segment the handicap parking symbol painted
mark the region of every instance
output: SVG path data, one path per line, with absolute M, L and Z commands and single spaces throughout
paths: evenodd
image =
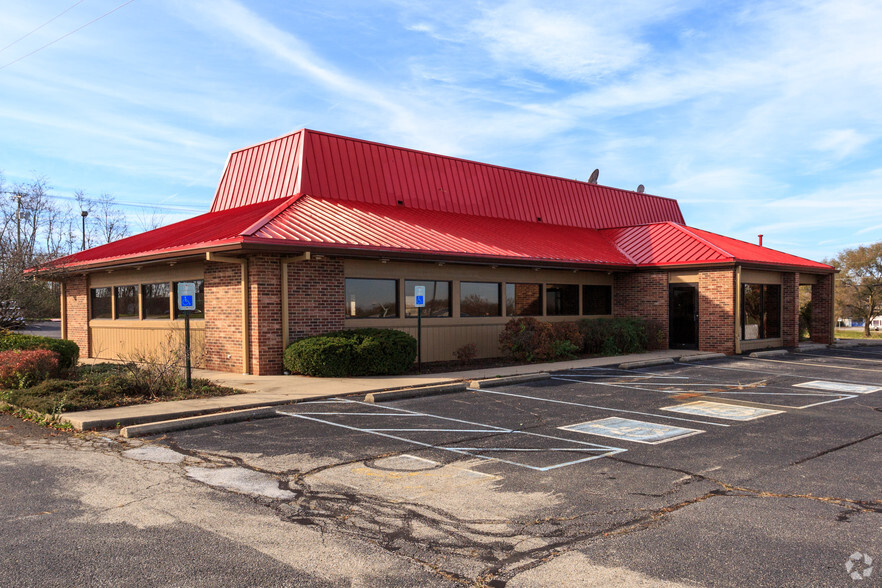
M 603 419 L 559 427 L 559 429 L 647 444 L 658 444 L 701 433 L 701 430 L 665 425 L 617 417 L 609 417 Z
M 810 381 L 798 384 L 794 384 L 794 387 L 808 388 L 813 389 L 845 393 L 850 394 L 867 394 L 882 390 L 882 388 L 875 386 L 859 384 L 854 384 L 842 382 L 822 381 Z
M 698 416 L 740 421 L 748 421 L 776 414 L 780 414 L 784 411 L 706 401 L 696 401 L 662 408 L 662 410 Z

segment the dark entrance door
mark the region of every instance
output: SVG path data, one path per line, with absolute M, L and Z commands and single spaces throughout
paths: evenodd
M 669 286 L 669 347 L 674 348 L 697 348 L 698 340 L 698 310 L 697 287 L 692 285 L 679 284 Z

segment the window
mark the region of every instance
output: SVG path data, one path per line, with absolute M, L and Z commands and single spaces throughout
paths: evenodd
M 582 315 L 608 315 L 612 314 L 612 287 L 604 285 L 583 285 Z
M 350 318 L 398 318 L 398 281 L 393 279 L 372 279 L 346 278 L 345 283 L 345 317 Z
M 95 319 L 108 319 L 112 318 L 112 289 L 109 287 L 103 287 L 101 288 L 94 288 L 90 290 L 90 318 Z
M 542 314 L 541 284 L 537 283 L 506 283 L 506 312 L 507 316 L 538 316 Z
M 567 285 L 547 284 L 546 289 L 546 313 L 548 316 L 563 315 L 578 315 L 579 295 L 579 285 Z
M 119 286 L 115 287 L 115 308 L 116 314 L 115 318 L 120 319 L 139 319 L 139 306 L 138 287 L 134 285 L 129 286 Z
M 170 319 L 170 283 L 160 283 L 146 284 L 142 285 L 142 299 L 145 319 Z
M 450 281 L 429 281 L 405 280 L 405 297 L 406 301 L 405 314 L 406 317 L 416 317 L 418 314 L 418 310 L 414 305 L 414 289 L 417 285 L 425 287 L 425 306 L 422 311 L 422 316 L 427 317 L 451 317 Z
M 478 317 L 501 316 L 500 292 L 501 288 L 501 283 L 467 282 L 460 282 L 460 317 Z
M 196 294 L 195 295 L 195 304 L 196 308 L 192 311 L 190 311 L 190 318 L 203 319 L 205 315 L 204 312 L 204 280 L 181 280 L 185 282 L 193 282 L 195 285 Z M 184 311 L 180 311 L 177 307 L 177 300 L 178 284 L 181 282 L 174 282 L 174 296 L 175 318 L 183 318 L 184 315 Z
M 742 340 L 773 338 L 780 337 L 781 313 L 781 285 L 748 284 L 744 283 L 742 287 Z

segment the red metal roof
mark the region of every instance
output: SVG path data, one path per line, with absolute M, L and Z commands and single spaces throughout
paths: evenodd
M 830 266 L 767 248 L 722 236 L 717 234 L 673 223 L 660 223 L 648 225 L 604 230 L 600 232 L 638 266 L 653 266 L 731 262 L 811 268 L 817 270 L 832 270 Z
M 532 222 L 539 218 L 546 223 L 587 228 L 607 228 L 667 221 L 684 222 L 676 200 L 588 183 L 333 135 L 304 129 L 283 137 L 231 153 L 212 206 L 214 211 L 300 193 L 325 198 L 396 206 L 399 201 L 411 208 Z
M 236 243 L 242 241 L 241 233 L 263 218 L 283 201 L 275 200 L 224 211 L 207 213 L 199 216 L 107 244 L 82 251 L 53 261 L 51 267 L 56 268 L 104 263 L 108 263 L 162 253 L 177 253 L 227 243 Z
M 830 266 L 686 226 L 675 200 L 304 130 L 230 154 L 212 206 L 207 214 L 56 260 L 52 267 L 105 266 L 165 256 L 190 255 L 213 247 L 282 245 L 420 255 L 616 267 L 646 267 L 697 264 L 743 263 L 831 272 Z
M 229 157 L 219 184 L 210 211 L 214 212 L 271 200 L 292 195 L 299 192 L 303 135 L 306 131 L 298 131 L 277 139 L 232 152 Z
M 551 225 L 546 223 L 529 223 L 446 212 L 417 210 L 408 207 L 325 199 L 303 196 L 251 235 L 259 239 L 316 246 L 329 246 L 388 252 L 414 252 L 457 256 L 628 266 L 632 263 L 596 230 Z

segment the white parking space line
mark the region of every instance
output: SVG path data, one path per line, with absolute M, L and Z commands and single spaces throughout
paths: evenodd
M 382 429 L 359 427 L 340 423 L 318 417 L 328 413 L 299 413 L 276 410 L 277 414 L 320 423 L 356 432 L 365 433 L 396 440 L 426 448 L 440 450 L 504 463 L 537 471 L 547 471 L 593 460 L 627 451 L 626 449 L 512 429 L 446 417 L 395 407 L 385 406 L 382 410 L 401 413 L 405 416 L 424 417 L 473 425 L 482 428 L 478 430 L 454 429 L 444 431 L 430 428 L 422 429 Z M 478 448 L 464 448 L 428 443 L 385 432 L 421 432 L 425 433 L 446 432 L 465 432 L 488 433 L 500 436 L 511 435 L 519 435 L 553 442 L 556 446 L 536 448 L 502 447 Z M 584 458 L 543 466 L 537 466 L 483 454 L 495 452 L 519 452 L 536 453 L 547 452 L 551 454 L 564 452 L 588 454 Z M 380 411 L 375 413 L 334 413 L 356 415 L 361 417 L 392 416 L 392 413 Z M 341 399 L 345 403 L 356 404 L 371 407 L 376 405 L 353 400 Z M 561 443 L 569 446 L 560 447 Z
M 805 377 L 796 374 L 779 372 L 767 370 L 732 367 L 726 367 L 718 365 L 703 365 L 702 368 L 718 369 L 719 370 L 743 372 L 771 375 L 781 377 L 791 377 L 799 379 L 805 379 Z M 857 384 L 876 385 L 877 383 L 839 379 L 839 381 Z M 789 362 L 782 362 L 798 367 L 800 364 Z
M 673 417 L 668 415 L 653 413 L 649 413 L 637 411 L 572 402 L 512 393 L 503 392 L 496 390 L 482 388 L 482 389 L 470 389 L 470 391 L 480 392 L 499 395 L 516 397 L 550 403 L 575 406 L 604 411 L 624 413 L 655 417 L 722 427 L 729 427 L 729 425 L 679 417 Z
M 808 361 L 795 362 L 783 360 L 778 360 L 766 358 L 761 358 L 747 357 L 746 360 L 764 362 L 781 363 L 798 366 L 810 365 L 820 367 L 835 369 L 841 369 L 865 372 L 882 373 L 882 369 L 877 369 L 861 368 L 825 363 L 810 362 Z
M 882 364 L 882 356 L 875 359 L 852 357 L 841 355 L 831 355 L 815 354 L 799 352 L 791 352 L 791 354 L 800 356 L 809 357 L 836 359 L 840 359 L 852 361 L 867 362 L 878 364 Z

